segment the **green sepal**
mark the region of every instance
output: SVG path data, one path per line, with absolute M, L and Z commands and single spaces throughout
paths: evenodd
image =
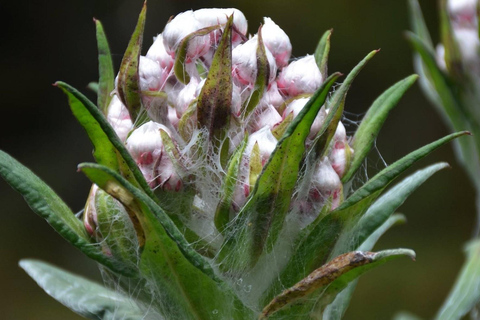
M 340 74 L 336 73 L 327 79 L 307 103 L 289 127 L 271 155 L 255 185 L 249 200 L 241 210 L 236 220 L 236 224 L 227 236 L 226 243 L 220 252 L 220 258 L 228 258 L 223 267 L 242 270 L 253 266 L 261 254 L 265 250 L 269 251 L 273 246 L 283 226 L 285 217 L 288 210 L 305 150 L 305 141 L 310 131 L 311 126 L 318 112 L 325 101 L 330 89 Z
M 314 54 L 315 60 L 318 66 L 323 78 L 326 78 L 328 74 L 328 59 L 330 48 L 330 40 L 333 30 L 334 29 L 330 29 L 323 34 L 317 46 Z
M 5 181 L 14 189 L 22 195 L 29 206 L 33 211 L 48 222 L 62 237 L 89 257 L 94 260 L 108 267 L 118 273 L 129 277 L 135 275 L 136 271 L 119 264 L 113 259 L 105 255 L 102 251 L 99 245 L 92 243 L 91 239 L 86 232 L 82 222 L 76 218 L 74 214 L 69 208 L 52 189 L 28 169 L 10 156 L 2 151 L 0 151 L 0 174 Z
M 352 140 L 351 144 L 354 150 L 353 158 L 350 167 L 342 178 L 342 182 L 349 181 L 361 165 L 373 146 L 380 130 L 382 127 L 389 113 L 396 105 L 407 90 L 411 87 L 418 77 L 417 75 L 412 75 L 398 82 L 387 90 L 380 96 L 376 99 L 365 115 Z
M 203 28 L 191 33 L 184 38 L 183 38 L 178 47 L 176 51 L 174 65 L 173 69 L 175 74 L 175 76 L 178 80 L 184 84 L 188 84 L 190 81 L 190 77 L 185 68 L 186 58 L 188 50 L 189 42 L 194 38 L 198 36 L 205 36 L 214 31 L 220 29 L 219 25 Z M 198 68 L 199 64 L 196 64 L 197 68 Z
M 480 303 L 480 240 L 478 238 L 468 243 L 465 249 L 467 258 L 456 280 L 455 284 L 435 318 L 437 320 L 460 319 L 467 315 L 475 306 Z
M 292 310 L 288 310 L 289 306 L 296 303 L 309 299 L 311 295 L 335 282 L 337 286 L 340 285 L 345 286 L 369 270 L 381 265 L 392 259 L 403 256 L 409 257 L 415 261 L 415 254 L 412 250 L 406 249 L 395 249 L 376 252 L 367 252 L 358 251 L 346 253 L 337 257 L 328 263 L 310 273 L 307 277 L 297 283 L 293 286 L 285 290 L 279 295 L 274 298 L 263 310 L 259 319 L 265 319 L 269 317 L 274 320 L 277 317 L 271 315 L 283 309 L 289 313 L 287 314 L 292 314 Z M 293 314 L 298 314 L 294 311 Z
M 193 134 L 193 131 L 196 127 L 196 116 L 197 104 L 197 100 L 193 100 L 190 104 L 185 112 L 182 116 L 179 121 L 178 127 L 178 131 L 185 142 L 186 141 L 190 141 L 191 138 Z
M 99 83 L 97 82 L 91 82 L 87 85 L 87 89 L 91 90 L 93 92 L 98 95 L 99 91 Z
M 290 113 L 280 123 L 271 130 L 273 136 L 278 140 L 283 136 L 285 132 L 292 122 L 294 118 L 294 114 L 292 113 Z
M 125 105 L 129 112 L 131 119 L 135 124 L 142 108 L 142 104 L 139 83 L 139 67 L 141 50 L 143 39 L 143 35 L 145 23 L 147 7 L 145 1 L 136 26 L 124 55 L 121 63 L 117 81 L 117 93 L 122 103 Z
M 209 72 L 198 98 L 197 105 L 197 127 L 200 129 L 207 128 L 209 133 L 209 139 L 213 144 L 217 144 L 222 141 L 226 134 L 230 119 L 230 110 L 232 102 L 233 81 L 232 78 L 232 36 L 233 14 L 228 20 L 223 33 L 222 38 L 214 55 Z
M 242 143 L 237 149 L 230 159 L 226 175 L 223 181 L 222 192 L 222 196 L 217 206 L 215 214 L 214 221 L 216 227 L 219 232 L 223 233 L 229 222 L 232 216 L 231 211 L 233 196 L 237 182 L 239 170 L 241 165 L 241 161 L 246 147 L 248 139 L 247 133 Z
M 169 301 L 168 308 L 172 307 L 179 312 L 182 319 L 199 318 L 209 318 L 213 310 L 217 310 L 219 317 L 226 317 L 236 319 L 244 319 L 252 317 L 252 312 L 241 303 L 224 283 L 215 274 L 209 263 L 194 250 L 162 209 L 152 200 L 142 192 L 109 168 L 95 164 L 82 164 L 78 167 L 96 184 L 128 207 L 137 204 L 140 209 L 139 221 L 145 233 L 145 244 L 142 249 L 139 267 L 143 276 L 149 281 L 155 283 L 156 292 L 159 296 L 160 303 L 155 304 L 160 310 L 166 313 L 164 301 Z
M 96 283 L 43 262 L 35 260 L 26 259 L 20 261 L 19 265 L 30 275 L 45 292 L 70 309 L 80 315 L 89 319 L 104 320 L 124 319 L 135 320 L 140 320 L 145 318 L 145 310 L 142 310 L 136 302 L 127 297 Z
M 113 63 L 108 42 L 102 25 L 100 21 L 94 18 L 94 22 L 96 27 L 96 34 L 98 51 L 99 75 L 97 95 L 97 105 L 102 111 L 104 115 L 107 115 L 109 105 L 112 98 L 111 94 L 115 87 L 114 81 L 115 77 Z
M 266 89 L 269 80 L 270 72 L 270 68 L 266 53 L 266 51 L 262 36 L 262 26 L 260 26 L 257 33 L 257 38 L 258 42 L 256 52 L 256 61 L 257 73 L 255 82 L 253 90 L 246 106 L 244 114 L 241 116 L 245 119 L 252 113 L 257 106 L 261 99 Z

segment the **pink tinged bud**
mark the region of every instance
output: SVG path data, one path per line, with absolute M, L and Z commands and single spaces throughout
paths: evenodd
M 276 147 L 278 141 L 273 135 L 269 127 L 266 126 L 251 134 L 248 138 L 247 145 L 245 149 L 245 155 L 250 155 L 256 142 L 258 143 L 260 155 L 262 161 L 262 165 L 264 165 Z
M 284 68 L 278 77 L 277 83 L 280 92 L 285 96 L 293 97 L 302 94 L 312 94 L 319 88 L 323 81 L 322 76 L 313 55 L 308 55 L 305 57 L 294 61 Z
M 129 152 L 130 152 L 151 188 L 153 188 L 157 185 L 155 173 L 159 162 L 163 154 L 163 142 L 160 133 L 160 128 L 166 128 L 159 124 L 151 121 L 144 124 L 131 133 L 126 142 L 126 146 Z
M 240 43 L 246 34 L 247 32 L 248 24 L 246 19 L 244 15 L 240 10 L 232 8 L 223 9 L 213 8 L 208 9 L 201 9 L 194 11 L 194 16 L 199 22 L 202 26 L 202 28 L 207 27 L 218 25 L 225 25 L 229 17 L 233 14 L 233 24 L 234 28 L 233 32 L 232 41 L 234 45 Z M 220 38 L 220 34 L 217 32 L 213 32 L 214 36 L 214 41 L 217 42 Z
M 312 183 L 310 191 L 310 199 L 316 202 L 322 202 L 331 201 L 331 210 L 332 210 L 338 207 L 342 199 L 343 195 L 343 186 L 341 182 L 340 178 L 331 165 L 329 160 L 326 157 L 320 161 L 312 178 Z
M 244 43 L 234 48 L 232 52 L 232 70 L 234 79 L 238 85 L 245 86 L 253 89 L 257 75 L 257 55 L 258 39 L 256 35 Z M 269 65 L 269 83 L 273 82 L 276 76 L 277 68 L 273 55 L 266 47 L 265 49 L 267 58 Z
M 454 28 L 453 32 L 462 56 L 462 59 L 468 68 L 473 64 L 478 64 L 480 59 L 479 57 L 480 41 L 477 28 L 468 29 L 464 28 Z
M 141 55 L 140 59 L 139 70 L 139 83 L 141 91 L 159 91 L 165 82 L 168 75 L 163 72 L 158 63 Z
M 160 67 L 169 73 L 173 66 L 174 60 L 167 52 L 164 45 L 163 35 L 159 34 L 154 40 L 152 45 L 147 52 L 146 57 L 158 63 Z
M 301 98 L 293 100 L 290 104 L 288 104 L 283 113 L 283 119 L 287 118 L 289 114 L 293 113 L 293 116 L 296 117 L 304 107 L 310 98 Z M 320 130 L 322 126 L 327 114 L 324 107 L 322 107 L 315 119 L 313 123 L 308 137 L 312 140 Z
M 234 115 L 238 117 L 241 115 L 243 103 L 242 95 L 242 91 L 240 87 L 234 84 L 233 83 L 232 98 L 232 103 L 231 110 Z
M 288 60 L 290 59 L 292 48 L 288 35 L 276 24 L 268 17 L 264 17 L 264 24 L 262 28 L 262 35 L 265 46 L 268 48 L 275 58 L 276 63 L 279 68 L 282 68 L 288 65 Z
M 177 112 L 174 107 L 172 107 L 168 106 L 168 119 L 169 121 L 175 129 L 178 129 L 178 124 L 180 119 L 177 114 Z
M 107 117 L 108 122 L 110 123 L 117 134 L 121 141 L 125 141 L 126 138 L 133 126 L 133 124 L 131 120 L 130 115 L 127 109 L 120 100 L 117 95 L 113 95 L 112 99 L 108 108 Z
M 181 90 L 178 93 L 176 101 L 175 106 L 176 111 L 179 118 L 183 115 L 193 101 L 197 98 L 199 93 L 201 89 L 198 91 L 199 84 L 199 80 L 196 78 L 191 78 L 190 82 Z M 203 87 L 204 82 L 202 82 Z
M 278 87 L 276 81 L 275 81 L 270 84 L 270 86 L 268 89 L 263 95 L 259 104 L 263 106 L 270 105 L 271 105 L 277 109 L 284 103 L 284 100 L 282 96 L 278 90 Z
M 251 120 L 252 131 L 256 131 L 264 127 L 267 127 L 271 129 L 276 125 L 282 121 L 282 118 L 276 109 L 271 105 L 267 105 L 266 107 L 260 108 L 255 109 L 253 117 Z
M 471 28 L 475 28 L 478 23 L 477 14 L 477 10 L 478 0 L 448 0 L 447 3 L 447 9 L 450 15 L 454 28 L 458 27 Z
M 179 14 L 166 25 L 163 34 L 164 45 L 167 53 L 174 57 L 176 50 L 183 39 L 190 34 L 197 31 L 203 27 L 201 23 L 196 19 L 193 11 L 191 10 Z M 195 59 L 207 53 L 210 48 L 210 35 L 198 36 L 194 37 L 190 40 L 188 45 L 186 62 L 190 62 Z

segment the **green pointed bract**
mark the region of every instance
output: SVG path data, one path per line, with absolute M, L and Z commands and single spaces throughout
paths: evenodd
M 447 8 L 447 0 L 439 0 L 440 11 L 440 26 L 441 36 L 442 42 L 444 46 L 445 52 L 444 60 L 449 74 L 454 78 L 461 79 L 464 72 L 461 59 L 462 60 L 460 51 L 454 36 L 452 27 L 449 15 Z
M 99 78 L 97 96 L 97 105 L 102 111 L 105 116 L 108 111 L 108 107 L 112 98 L 111 94 L 115 88 L 114 80 L 115 78 L 113 64 L 109 46 L 103 27 L 100 21 L 94 18 L 96 29 L 96 33 L 98 52 L 99 74 Z
M 380 130 L 382 127 L 389 113 L 396 105 L 400 99 L 416 80 L 419 76 L 413 75 L 397 83 L 379 96 L 368 110 L 356 132 L 352 140 L 351 144 L 354 150 L 353 160 L 349 169 L 342 178 L 343 182 L 349 181 L 361 165 L 373 146 Z
M 267 87 L 268 82 L 269 78 L 270 68 L 269 63 L 267 57 L 265 46 L 263 40 L 261 31 L 262 27 L 260 26 L 257 33 L 258 37 L 258 42 L 256 52 L 256 63 L 257 71 L 256 78 L 254 86 L 253 91 L 248 101 L 244 115 L 243 114 L 244 119 L 248 117 L 259 103 Z
M 336 73 L 327 79 L 305 106 L 289 127 L 271 155 L 255 185 L 250 199 L 240 212 L 235 225 L 229 233 L 225 245 L 220 253 L 220 257 L 229 256 L 224 267 L 241 270 L 253 266 L 262 252 L 266 249 L 271 249 L 283 225 L 290 203 L 300 168 L 300 163 L 305 153 L 305 140 L 309 134 L 310 128 L 318 112 L 325 101 L 329 90 L 340 74 Z
M 264 319 L 298 301 L 308 298 L 318 290 L 326 287 L 335 281 L 348 283 L 354 280 L 367 271 L 384 263 L 391 259 L 403 256 L 410 257 L 413 261 L 415 258 L 415 254 L 412 250 L 404 249 L 397 249 L 395 250 L 386 250 L 375 253 L 366 251 L 367 252 L 358 251 L 346 253 L 336 258 L 319 268 L 315 270 L 304 279 L 300 281 L 290 288 L 284 290 L 281 294 L 277 296 L 263 309 L 262 314 L 259 319 Z
M 94 164 L 83 164 L 78 167 L 96 184 L 121 202 L 127 207 L 138 206 L 140 210 L 138 218 L 145 233 L 145 242 L 140 257 L 139 267 L 142 275 L 148 280 L 154 283 L 160 297 L 157 307 L 164 313 L 169 314 L 170 310 L 164 308 L 172 308 L 180 312 L 182 319 L 190 319 L 207 318 L 213 310 L 217 310 L 220 316 L 230 317 L 234 319 L 243 319 L 251 315 L 251 311 L 245 307 L 241 303 L 214 273 L 208 262 L 191 248 L 183 236 L 160 207 L 159 207 L 149 198 L 123 178 L 108 168 Z M 167 300 L 174 305 L 161 305 L 162 298 Z
M 183 38 L 178 47 L 176 52 L 176 56 L 173 69 L 176 76 L 178 80 L 184 84 L 188 84 L 190 81 L 190 77 L 185 67 L 186 64 L 187 54 L 190 42 L 194 38 L 200 36 L 205 36 L 216 30 L 220 29 L 220 25 L 215 25 L 217 26 L 207 27 L 199 30 L 190 34 Z
M 129 112 L 131 118 L 134 123 L 139 115 L 142 108 L 142 106 L 139 83 L 139 67 L 141 50 L 142 46 L 147 7 L 145 2 L 139 17 L 136 27 L 123 57 L 117 79 L 117 92 L 121 102 L 125 105 Z
M 222 196 L 216 209 L 214 220 L 215 225 L 218 231 L 223 232 L 227 226 L 230 220 L 234 213 L 230 211 L 232 211 L 233 194 L 235 190 L 235 186 L 237 185 L 237 179 L 241 163 L 242 157 L 244 153 L 247 143 L 248 137 L 247 134 L 241 145 L 240 145 L 232 156 L 229 162 L 227 172 L 222 187 Z
M 333 29 L 326 31 L 321 38 L 318 44 L 314 54 L 317 65 L 319 68 L 322 75 L 322 77 L 326 78 L 328 74 L 328 59 L 330 48 L 330 39 Z
M 233 80 L 232 79 L 232 30 L 233 16 L 231 16 L 228 21 L 217 49 L 214 56 L 210 70 L 198 98 L 197 105 L 197 124 L 199 129 L 208 128 L 210 142 L 221 141 L 225 136 L 229 124 L 232 101 Z
M 48 222 L 60 235 L 90 258 L 106 266 L 117 273 L 129 276 L 135 275 L 136 271 L 117 263 L 114 258 L 109 257 L 103 253 L 100 246 L 92 242 L 92 239 L 88 236 L 82 223 L 50 187 L 28 169 L 4 152 L 0 151 L 0 174 L 5 181 L 13 188 L 22 195 L 27 203 L 33 211 Z
M 146 307 L 142 310 L 137 303 L 128 297 L 106 288 L 102 285 L 96 283 L 43 262 L 29 259 L 30 260 L 21 260 L 19 264 L 37 283 L 43 289 L 51 296 L 73 311 L 86 318 L 107 320 L 120 319 L 139 320 L 144 319 Z

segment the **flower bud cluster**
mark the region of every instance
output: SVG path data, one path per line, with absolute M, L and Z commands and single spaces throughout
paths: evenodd
M 108 111 L 108 119 L 132 155 L 151 188 L 158 188 L 181 191 L 186 182 L 181 179 L 186 176 L 199 176 L 198 166 L 183 175 L 178 173 L 176 163 L 186 160 L 173 158 L 166 150 L 160 131 L 167 133 L 177 149 L 190 163 L 194 162 L 192 151 L 192 135 L 183 135 L 183 124 L 196 121 L 195 108 L 229 16 L 233 15 L 231 63 L 232 94 L 231 113 L 228 136 L 230 140 L 230 155 L 240 146 L 244 135 L 248 135 L 240 163 L 233 203 L 234 211 L 238 211 L 246 202 L 258 177 L 274 151 L 282 133 L 277 132 L 281 126 L 285 127 L 294 120 L 305 106 L 312 94 L 322 85 L 326 75 L 321 73 L 314 56 L 310 55 L 291 61 L 292 48 L 289 36 L 267 16 L 257 34 L 248 35 L 246 18 L 238 9 L 202 9 L 180 13 L 167 23 L 162 34 L 157 36 L 145 56 L 140 57 L 139 70 L 139 87 L 141 91 L 143 107 L 151 120 L 138 127 L 133 126 L 137 119 L 132 119 L 118 98 L 114 96 Z M 316 160 L 315 169 L 311 176 L 309 195 L 313 203 L 331 201 L 334 209 L 343 198 L 341 178 L 348 168 L 353 151 L 349 145 L 344 126 L 340 122 L 329 149 L 328 156 Z M 265 86 L 253 111 L 247 114 L 246 108 L 258 87 L 256 82 L 259 74 L 259 51 L 265 52 L 266 73 Z M 311 144 L 319 132 L 328 113 L 328 109 L 322 107 L 313 124 L 306 143 Z M 179 47 L 185 48 L 185 41 L 187 45 L 183 71 L 188 74 L 187 83 L 174 74 Z M 188 164 L 180 163 L 188 171 Z

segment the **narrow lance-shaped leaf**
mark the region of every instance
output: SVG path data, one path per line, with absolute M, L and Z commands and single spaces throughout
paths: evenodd
M 84 317 L 91 319 L 109 320 L 118 319 L 140 320 L 145 318 L 145 311 L 140 308 L 136 303 L 129 298 L 82 277 L 70 273 L 46 263 L 34 260 L 22 260 L 19 264 L 37 283 L 47 293 L 55 299 L 73 311 Z
M 453 288 L 436 317 L 437 320 L 460 319 L 469 313 L 480 301 L 480 240 L 477 239 L 467 244 L 466 249 L 467 258 L 461 270 Z
M 188 84 L 190 81 L 190 77 L 185 67 L 186 65 L 187 54 L 190 42 L 193 38 L 200 36 L 204 36 L 216 30 L 220 29 L 219 25 L 214 26 L 203 28 L 192 33 L 183 38 L 178 47 L 176 51 L 175 58 L 174 66 L 173 70 L 177 79 L 184 84 Z
M 418 0 L 409 0 L 408 2 L 409 6 L 411 23 L 411 28 L 424 43 L 433 51 L 434 46 L 429 33 L 428 29 L 424 20 L 420 5 L 419 6 Z
M 389 112 L 394 108 L 404 94 L 411 86 L 415 82 L 418 77 L 416 74 L 398 82 L 387 90 L 380 97 L 379 96 L 368 110 L 356 132 L 351 143 L 354 150 L 353 159 L 350 167 L 346 174 L 342 178 L 343 182 L 349 181 L 361 165 L 373 146 L 377 136 L 387 117 Z
M 334 135 L 339 122 L 343 113 L 344 106 L 346 97 L 349 89 L 354 80 L 366 64 L 380 50 L 374 50 L 367 55 L 361 62 L 356 65 L 348 75 L 338 90 L 336 90 L 331 99 L 327 104 L 329 112 L 322 128 L 317 134 L 308 155 L 312 160 L 319 159 L 326 154 L 329 145 Z
M 248 117 L 258 104 L 262 97 L 266 89 L 268 82 L 270 71 L 270 69 L 262 36 L 262 26 L 260 26 L 257 33 L 258 41 L 256 52 L 256 61 L 257 73 L 254 88 L 252 93 L 248 101 L 245 114 L 243 116 L 244 118 Z
M 407 256 L 414 260 L 416 255 L 412 250 L 404 249 L 397 249 L 395 250 L 386 250 L 375 253 L 358 251 L 346 253 L 337 257 L 328 263 L 310 273 L 308 276 L 293 286 L 285 290 L 279 295 L 274 298 L 263 310 L 260 319 L 264 319 L 293 303 L 303 299 L 308 299 L 310 295 L 332 283 L 336 279 L 342 278 L 343 282 L 348 283 L 354 280 L 367 271 L 384 263 L 391 259 L 403 256 Z
M 282 285 L 292 285 L 308 273 L 325 263 L 328 259 L 339 237 L 350 224 L 360 218 L 386 187 L 402 173 L 416 162 L 424 157 L 428 154 L 442 145 L 458 137 L 466 134 L 468 132 L 461 132 L 452 134 L 427 145 L 413 152 L 394 163 L 380 172 L 343 202 L 339 207 L 326 216 L 320 216 L 309 226 L 305 229 L 300 238 L 294 254 L 291 259 L 292 262 L 287 265 L 276 283 L 272 284 L 271 288 L 266 296 L 270 300 L 273 293 Z M 297 261 L 302 261 L 302 264 L 294 263 Z
M 153 199 L 157 200 L 135 162 L 105 117 L 91 101 L 78 91 L 69 85 L 63 82 L 57 82 L 54 84 L 65 92 L 69 100 L 71 109 L 81 124 L 86 130 L 95 147 L 95 156 L 97 161 L 101 164 L 105 165 L 114 170 L 118 168 L 124 177 L 130 182 L 141 187 L 143 191 Z
M 265 248 L 271 248 L 276 239 L 283 224 L 298 175 L 300 163 L 303 157 L 305 149 L 305 140 L 309 133 L 312 123 L 325 100 L 331 87 L 340 74 L 336 73 L 327 79 L 305 106 L 289 127 L 283 137 L 278 143 L 263 170 L 252 192 L 251 198 L 241 210 L 236 221 L 237 226 L 232 228 L 233 232 L 228 235 L 227 243 L 222 249 L 219 256 L 233 259 L 226 263 L 232 268 L 242 269 L 253 266 Z
M 442 43 L 443 43 L 445 51 L 444 59 L 449 74 L 453 77 L 457 79 L 461 79 L 463 72 L 462 59 L 460 51 L 456 42 L 451 23 L 447 7 L 447 0 L 439 0 L 440 11 L 439 9 L 440 17 L 440 27 Z
M 330 284 L 321 295 L 319 300 L 315 301 L 315 307 L 313 313 L 322 315 L 328 319 L 341 319 L 349 305 L 351 297 L 358 281 L 358 279 L 352 281 L 348 283 L 345 282 L 340 278 Z M 400 214 L 394 214 L 389 218 L 359 246 L 357 250 L 362 251 L 371 251 L 380 237 L 393 226 L 405 223 L 406 219 L 404 215 Z
M 328 59 L 330 48 L 330 39 L 333 29 L 326 31 L 322 36 L 318 44 L 314 54 L 315 60 L 319 68 L 321 73 L 324 78 L 327 76 L 328 72 Z
M 112 98 L 110 93 L 115 89 L 114 80 L 114 71 L 112 59 L 107 39 L 102 25 L 100 21 L 96 19 L 94 19 L 96 27 L 96 34 L 98 51 L 99 75 L 97 98 L 97 105 L 102 111 L 106 115 L 108 111 L 107 109 L 110 102 Z
M 128 109 L 131 119 L 135 122 L 141 110 L 142 106 L 139 83 L 139 66 L 141 50 L 143 39 L 143 34 L 145 23 L 146 13 L 147 7 L 145 2 L 139 17 L 136 27 L 126 50 L 120 66 L 117 83 L 117 92 L 121 101 Z
M 199 128 L 208 128 L 210 141 L 221 141 L 225 134 L 230 118 L 230 110 L 232 99 L 233 82 L 231 73 L 232 67 L 232 34 L 233 14 L 229 18 L 218 47 L 216 51 L 207 77 L 204 85 L 199 95 L 197 105 L 197 119 Z
M 4 152 L 0 150 L 0 174 L 8 184 L 22 195 L 29 206 L 34 212 L 44 219 L 65 239 L 89 257 L 98 262 L 121 274 L 128 276 L 133 276 L 136 272 L 123 266 L 104 254 L 99 246 L 92 243 L 83 226 L 82 222 L 76 218 L 74 214 L 50 187 L 28 169 Z
M 179 318 L 196 318 L 200 319 L 209 318 L 213 310 L 217 310 L 219 317 L 227 317 L 235 319 L 244 319 L 252 317 L 252 312 L 239 301 L 222 281 L 215 275 L 208 262 L 190 248 L 183 236 L 160 208 L 142 192 L 109 168 L 94 164 L 83 164 L 79 167 L 91 180 L 128 207 L 137 204 L 141 212 L 137 212 L 139 220 L 145 233 L 145 244 L 142 248 L 139 267 L 149 282 L 154 282 L 161 301 L 167 300 L 179 313 Z M 161 309 L 166 306 L 160 302 L 157 306 Z

